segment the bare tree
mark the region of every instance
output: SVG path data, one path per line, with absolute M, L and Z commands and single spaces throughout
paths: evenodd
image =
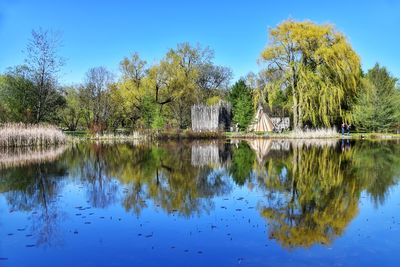
M 60 46 L 60 39 L 59 35 L 40 28 L 39 30 L 32 30 L 32 38 L 30 39 L 26 49 L 27 55 L 25 62 L 29 68 L 30 78 L 33 84 L 33 90 L 35 123 L 38 123 L 44 120 L 46 116 L 54 112 L 57 107 L 63 102 L 58 91 L 57 84 L 58 74 L 61 68 L 64 64 L 64 59 L 58 55 L 58 49 Z
M 212 91 L 219 90 L 224 90 L 228 89 L 231 80 L 233 75 L 231 69 L 227 67 L 210 64 L 205 64 L 200 66 L 200 72 L 199 77 L 197 83 L 200 88 L 205 92 L 208 98 Z
M 96 67 L 88 70 L 86 74 L 86 78 L 85 85 L 81 89 L 80 93 L 82 102 L 84 105 L 84 116 L 89 128 L 96 132 L 103 131 L 107 126 L 107 121 L 111 114 L 110 99 L 110 87 L 113 82 L 113 77 L 112 73 L 103 67 Z

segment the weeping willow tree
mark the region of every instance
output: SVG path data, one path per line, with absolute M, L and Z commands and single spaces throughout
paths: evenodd
M 283 91 L 288 97 L 293 115 L 293 123 L 295 128 L 301 128 L 304 121 L 309 121 L 315 126 L 329 126 L 339 119 L 350 120 L 350 107 L 355 97 L 358 88 L 360 73 L 360 60 L 343 34 L 339 32 L 330 24 L 318 25 L 310 21 L 298 22 L 289 20 L 280 24 L 269 32 L 270 43 L 262 53 L 262 61 L 266 63 L 268 73 L 271 81 L 268 86 L 268 100 L 271 106 L 276 101 L 275 96 L 281 95 L 277 91 Z

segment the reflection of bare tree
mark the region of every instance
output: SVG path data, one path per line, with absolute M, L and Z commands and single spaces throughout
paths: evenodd
M 57 205 L 57 199 L 62 185 L 58 180 L 65 175 L 65 168 L 59 164 L 44 163 L 26 167 L 21 167 L 10 170 L 1 173 L 2 178 L 0 182 L 2 192 L 5 192 L 6 197 L 10 210 L 31 212 L 30 218 L 31 224 L 30 229 L 25 229 L 31 231 L 36 240 L 36 245 L 50 246 L 59 244 L 60 239 L 57 235 L 58 224 L 62 221 L 63 214 L 59 209 Z
M 91 144 L 89 150 L 82 151 L 86 157 L 79 169 L 80 171 L 79 176 L 86 184 L 85 188 L 91 205 L 97 208 L 103 208 L 115 203 L 118 199 L 118 192 L 119 186 L 118 182 L 109 175 L 109 167 L 118 167 L 116 166 L 111 166 L 112 162 L 109 162 L 111 156 L 118 157 L 118 150 L 113 149 L 108 153 L 103 149 L 113 148 L 111 147 L 106 148 L 98 144 Z

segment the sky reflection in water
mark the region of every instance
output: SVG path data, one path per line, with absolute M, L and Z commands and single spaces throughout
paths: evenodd
M 45 151 L 26 151 L 0 150 L 0 266 L 7 266 L 171 266 L 308 266 L 312 265 L 333 266 L 396 266 L 400 259 L 398 241 L 400 236 L 400 191 L 397 184 L 400 177 L 400 142 L 295 141 L 252 140 L 232 143 L 208 142 L 141 144 L 111 144 L 87 143 Z

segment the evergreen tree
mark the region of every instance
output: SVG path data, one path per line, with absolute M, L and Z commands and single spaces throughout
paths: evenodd
M 254 114 L 253 98 L 251 90 L 246 84 L 244 80 L 241 79 L 233 85 L 229 95 L 229 99 L 232 105 L 233 117 L 233 122 L 238 124 L 240 130 L 245 130 L 251 122 L 253 118 Z
M 399 124 L 400 120 L 400 99 L 398 90 L 396 88 L 397 79 L 390 75 L 386 68 L 376 64 L 373 68 L 369 70 L 364 81 L 364 91 L 359 97 L 353 113 L 354 121 L 356 125 L 360 130 L 371 131 L 386 131 L 391 130 Z

